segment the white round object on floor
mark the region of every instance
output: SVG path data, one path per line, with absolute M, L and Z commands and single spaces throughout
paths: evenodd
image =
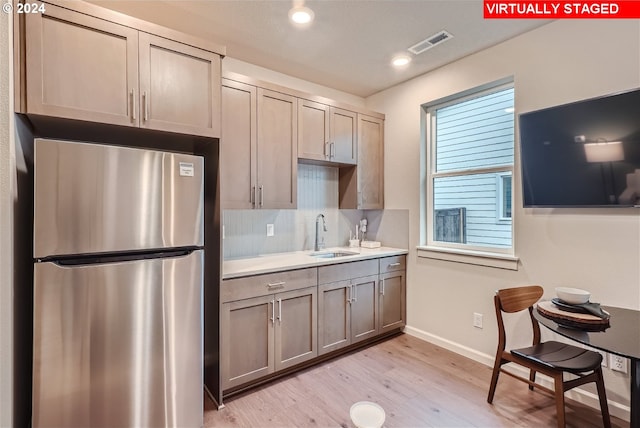
M 366 401 L 361 401 L 352 405 L 350 409 L 350 416 L 352 421 L 356 426 L 358 428 L 381 428 L 385 421 L 385 411 L 381 406 L 375 403 Z

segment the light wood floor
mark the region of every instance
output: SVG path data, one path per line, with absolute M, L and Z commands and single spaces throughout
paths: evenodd
M 554 399 L 542 391 L 529 391 L 527 385 L 504 375 L 500 377 L 493 405 L 486 403 L 491 368 L 434 345 L 405 334 L 375 345 L 294 374 L 225 401 L 225 408 L 217 412 L 211 401 L 205 397 L 204 427 L 353 427 L 349 414 L 350 405 L 358 401 L 372 401 L 381 405 L 386 411 L 386 427 L 557 427 Z M 600 412 L 572 401 L 566 400 L 567 427 L 586 428 L 603 426 Z M 613 427 L 628 427 L 629 423 L 612 417 Z

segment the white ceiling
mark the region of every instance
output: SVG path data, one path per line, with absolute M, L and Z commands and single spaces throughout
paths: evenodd
M 162 1 L 134 0 L 92 0 L 92 2 L 145 20 L 211 40 L 226 46 L 228 56 L 243 61 L 352 94 L 365 97 L 475 52 L 547 23 L 542 20 L 487 20 L 483 19 L 483 0 L 306 0 L 305 5 L 315 11 L 315 21 L 306 29 L 297 28 L 289 23 L 287 14 L 292 5 L 292 0 L 184 0 Z M 409 66 L 400 71 L 389 66 L 391 58 L 409 47 L 442 30 L 446 30 L 455 37 L 413 58 Z

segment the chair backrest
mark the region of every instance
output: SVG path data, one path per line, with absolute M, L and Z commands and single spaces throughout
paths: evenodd
M 499 309 L 508 313 L 513 313 L 521 311 L 530 307 L 540 299 L 544 292 L 543 287 L 536 285 L 529 286 L 526 286 L 513 288 L 501 289 L 496 292 L 496 305 L 499 305 Z
M 538 322 L 533 316 L 533 309 L 532 305 L 538 301 L 542 296 L 544 291 L 543 288 L 537 285 L 526 286 L 497 290 L 494 299 L 499 338 L 497 355 L 501 355 L 505 351 L 506 341 L 506 333 L 502 316 L 502 312 L 511 313 L 519 312 L 528 309 L 528 311 L 533 330 L 533 345 L 540 343 L 540 330 Z

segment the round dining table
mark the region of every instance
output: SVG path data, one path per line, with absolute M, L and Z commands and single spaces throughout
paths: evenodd
M 537 321 L 545 327 L 556 333 L 567 338 L 600 350 L 630 359 L 630 427 L 640 427 L 640 311 L 636 310 L 606 306 L 601 308 L 610 314 L 609 326 L 600 331 L 592 331 L 580 329 L 572 326 L 563 325 L 561 320 L 556 321 L 542 315 L 538 310 L 534 310 L 533 314 Z

